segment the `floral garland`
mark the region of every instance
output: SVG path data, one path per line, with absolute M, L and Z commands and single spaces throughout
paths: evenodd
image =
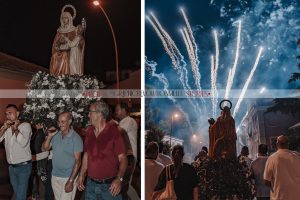
M 88 105 L 100 98 L 99 97 L 89 96 L 85 97 L 82 93 L 73 93 L 81 89 L 82 91 L 91 89 L 94 90 L 105 88 L 102 82 L 98 81 L 96 77 L 84 75 L 83 76 L 75 75 L 64 75 L 56 76 L 48 74 L 49 73 L 39 71 L 38 73 L 34 74 L 30 84 L 27 85 L 28 89 L 26 101 L 23 107 L 24 109 L 21 115 L 21 119 L 29 121 L 34 124 L 39 123 L 43 123 L 46 127 L 50 125 L 55 125 L 57 121 L 57 115 L 62 112 L 65 111 L 71 112 L 73 116 L 73 124 L 79 127 L 83 127 L 88 124 L 87 113 Z M 58 95 L 57 91 L 66 91 L 66 93 Z M 37 98 L 32 98 L 32 95 L 36 95 Z

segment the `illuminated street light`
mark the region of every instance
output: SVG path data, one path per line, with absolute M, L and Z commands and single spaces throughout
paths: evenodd
M 178 118 L 180 115 L 177 113 L 175 113 L 171 115 L 171 125 L 170 138 L 170 142 L 169 140 L 170 144 L 170 148 L 172 147 L 171 144 L 172 140 L 171 136 L 172 137 L 173 122 L 174 118 L 176 118 L 174 119 Z
M 93 2 L 94 6 L 99 6 L 100 4 L 101 3 L 97 0 L 94 0 Z
M 118 95 L 119 93 L 119 88 L 120 90 L 119 81 L 119 70 L 118 55 L 118 51 L 116 39 L 112 24 L 111 23 L 108 16 L 105 11 L 103 7 L 101 5 L 99 0 L 93 0 L 93 2 L 92 2 L 95 7 L 99 7 L 104 15 L 109 25 L 112 34 L 114 45 L 115 51 L 115 55 L 116 71 L 116 75 L 117 89 Z

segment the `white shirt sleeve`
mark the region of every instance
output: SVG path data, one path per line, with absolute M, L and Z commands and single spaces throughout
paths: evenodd
M 20 144 L 20 146 L 24 147 L 30 142 L 31 134 L 32 132 L 31 127 L 29 123 L 22 123 L 19 128 L 19 131 L 16 142 Z
M 137 133 L 138 127 L 136 121 L 131 121 L 133 122 L 132 127 L 133 130 L 132 131 L 136 133 Z
M 273 163 L 271 158 L 270 160 L 270 156 L 267 160 L 265 167 L 264 174 L 264 176 L 263 176 L 265 180 L 270 181 L 273 179 L 273 172 L 272 167 L 273 169 Z

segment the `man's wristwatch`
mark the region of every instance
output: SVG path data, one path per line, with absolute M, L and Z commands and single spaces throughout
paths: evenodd
M 119 179 L 122 183 L 124 179 L 123 178 L 123 177 L 117 176 L 118 180 Z

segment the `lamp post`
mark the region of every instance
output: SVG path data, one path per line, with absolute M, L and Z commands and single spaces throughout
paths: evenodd
M 111 23 L 109 18 L 104 9 L 101 5 L 100 1 L 98 0 L 93 0 L 93 4 L 95 7 L 99 7 L 102 12 L 104 15 L 109 25 L 112 35 L 114 44 L 115 54 L 116 71 L 116 75 L 117 89 L 118 95 L 119 93 L 119 88 L 120 90 L 119 81 L 119 68 L 118 64 L 119 66 L 118 59 L 118 51 L 116 39 L 112 24 Z
M 171 146 L 172 138 L 172 134 L 173 126 L 173 122 L 174 118 L 178 118 L 179 116 L 179 114 L 175 113 L 176 114 L 172 114 L 171 117 L 171 126 L 170 137 L 169 141 L 170 139 L 169 143 L 170 141 L 170 150 L 171 148 L 172 144 Z
M 191 156 L 193 153 L 194 148 L 193 147 L 197 140 L 197 136 L 195 133 L 192 135 L 191 142 L 191 147 L 190 152 L 191 150 Z

